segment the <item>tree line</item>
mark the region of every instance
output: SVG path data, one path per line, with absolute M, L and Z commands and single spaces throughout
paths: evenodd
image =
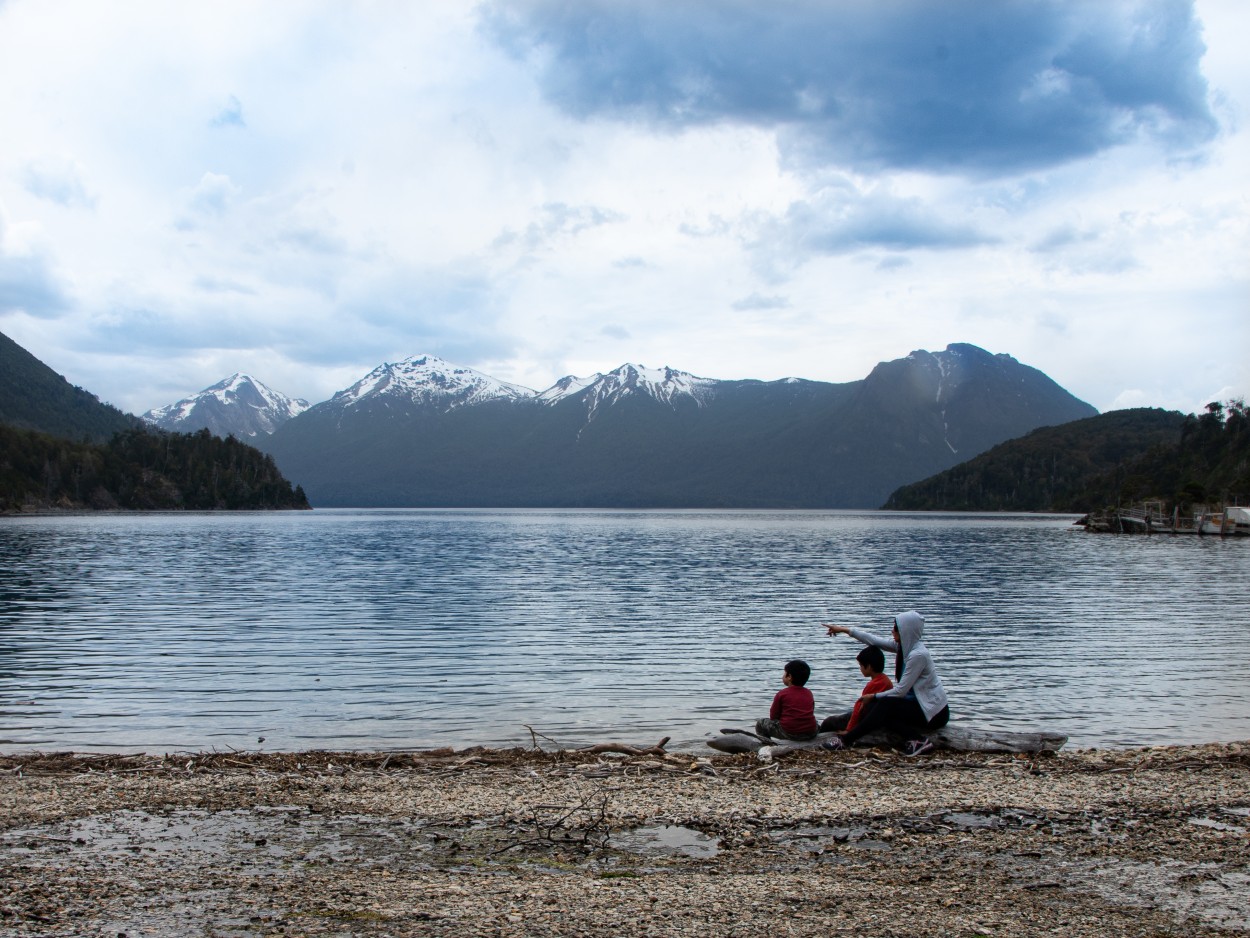
M 271 457 L 234 438 L 217 438 L 207 430 L 182 435 L 139 425 L 117 433 L 106 443 L 76 442 L 32 430 L 0 425 L 0 512 L 16 512 L 60 509 L 135 510 L 301 509 L 310 507 L 301 486 L 292 487 L 279 471 Z
M 1116 411 L 1055 427 L 1046 427 L 996 447 L 970 461 L 893 493 L 884 508 L 903 510 L 1008 511 L 1052 511 L 1082 513 L 1154 498 L 1185 511 L 1198 504 L 1250 504 L 1250 414 L 1243 399 L 1210 403 L 1200 416 L 1147 408 Z
M 1181 509 L 1197 505 L 1250 505 L 1250 413 L 1244 400 L 1234 399 L 1224 403 L 1210 402 L 1202 415 L 1188 415 L 1182 424 L 1180 440 L 1173 446 L 1152 447 L 1126 467 L 1123 473 L 1098 480 L 1100 484 L 1093 492 L 1105 506 L 1153 498 L 1160 498 Z

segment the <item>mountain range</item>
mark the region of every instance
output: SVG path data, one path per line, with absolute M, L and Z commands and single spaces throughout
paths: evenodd
M 1097 412 L 1041 373 L 1011 357 L 956 343 L 939 352 L 920 351 L 878 366 L 862 381 L 831 383 L 794 378 L 775 381 L 706 379 L 672 368 L 651 369 L 632 364 L 584 378 L 567 376 L 540 393 L 428 355 L 380 365 L 354 385 L 282 422 L 269 437 L 255 436 L 253 444 L 271 453 L 285 476 L 299 483 L 317 506 L 650 507 L 853 508 L 878 506 L 898 487 L 941 471 L 1032 429 L 1091 416 Z

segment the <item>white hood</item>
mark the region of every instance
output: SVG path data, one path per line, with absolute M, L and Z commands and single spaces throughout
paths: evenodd
M 909 610 L 898 615 L 894 620 L 899 632 L 901 649 L 905 656 L 921 642 L 925 620 L 923 616 L 913 610 Z

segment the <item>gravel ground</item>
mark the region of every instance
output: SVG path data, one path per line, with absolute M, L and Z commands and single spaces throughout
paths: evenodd
M 750 756 L 474 750 L 391 753 L 219 753 L 170 756 L 0 755 L 0 934 L 17 936 L 678 935 L 688 936 L 829 935 L 1240 935 L 1250 934 L 1250 742 L 1189 747 L 1077 751 L 1042 757 L 942 752 L 910 760 L 888 752 L 798 753 L 769 764 Z

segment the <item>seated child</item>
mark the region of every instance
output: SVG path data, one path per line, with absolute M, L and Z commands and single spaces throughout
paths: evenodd
M 869 679 L 851 711 L 827 717 L 820 725 L 820 732 L 835 732 L 844 733 L 855 727 L 862 715 L 865 696 L 889 690 L 893 685 L 889 677 L 884 674 L 885 660 L 882 648 L 870 645 L 865 647 L 858 653 L 857 658 L 862 675 Z
M 814 714 L 814 699 L 812 694 L 805 686 L 811 674 L 810 666 L 802 660 L 793 660 L 785 663 L 783 677 L 784 688 L 776 694 L 770 710 L 770 717 L 758 720 L 756 724 L 756 732 L 758 736 L 799 741 L 812 739 L 816 736 L 818 727 Z

